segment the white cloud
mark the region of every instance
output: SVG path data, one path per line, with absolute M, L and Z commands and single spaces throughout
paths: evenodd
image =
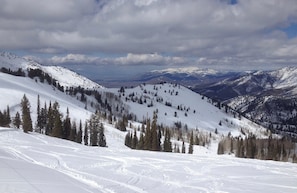
M 97 1 L 93 0 L 55 0 L 51 1 L 41 0 L 0 0 L 0 49 L 19 50 L 48 53 L 52 54 L 57 53 L 75 53 L 79 54 L 98 53 L 125 55 L 132 52 L 123 58 L 98 60 L 103 63 L 116 62 L 124 64 L 145 64 L 149 63 L 154 64 L 171 63 L 180 64 L 192 60 L 187 58 L 207 58 L 211 64 L 212 59 L 221 62 L 226 58 L 231 58 L 235 61 L 256 61 L 265 59 L 270 62 L 283 60 L 296 57 L 297 47 L 295 46 L 296 40 L 287 38 L 285 33 L 279 30 L 297 21 L 297 5 L 296 0 L 238 0 L 236 4 L 232 5 L 228 1 L 208 0 L 104 0 Z M 147 53 L 167 53 L 164 55 L 173 55 L 177 58 L 163 56 L 158 54 L 153 55 Z

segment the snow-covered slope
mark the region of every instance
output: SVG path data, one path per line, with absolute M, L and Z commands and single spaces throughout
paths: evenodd
M 152 118 L 154 110 L 158 112 L 158 124 L 162 124 L 173 128 L 176 123 L 181 123 L 182 128 L 193 129 L 197 129 L 212 132 L 216 130 L 220 133 L 226 135 L 230 132 L 236 136 L 240 134 L 240 130 L 243 129 L 256 134 L 260 137 L 266 132 L 266 129 L 248 120 L 243 117 L 239 118 L 231 109 L 227 109 L 228 113 L 226 113 L 226 107 L 218 108 L 212 104 L 211 100 L 198 94 L 187 88 L 179 85 L 173 84 L 166 83 L 162 84 L 155 84 L 157 85 L 144 84 L 134 88 L 125 89 L 125 92 L 120 94 L 123 100 L 129 107 L 130 112 L 136 115 L 136 119 L 141 122 L 148 117 Z M 114 88 L 114 92 L 116 93 L 119 91 Z
M 271 75 L 275 77 L 276 80 L 273 85 L 275 89 L 286 89 L 291 88 L 291 94 L 297 95 L 297 68 L 291 67 L 286 67 L 275 71 L 271 72 Z
M 68 87 L 77 87 L 79 86 L 86 89 L 94 89 L 103 88 L 102 86 L 66 68 L 58 66 L 44 66 L 34 61 L 19 57 L 13 54 L 6 52 L 1 52 L 0 55 L 0 68 L 3 68 L 2 67 L 16 71 L 20 68 L 24 70 L 31 69 L 39 69 L 48 74 L 59 82 L 61 86 Z
M 143 193 L 148 192 L 201 192 L 205 193 L 216 192 L 242 193 L 257 192 L 265 192 L 274 193 L 281 192 L 292 193 L 297 191 L 296 183 L 297 179 L 297 164 L 249 159 L 240 159 L 229 156 L 220 156 L 212 154 L 204 154 L 195 149 L 196 154 L 190 155 L 186 154 L 164 153 L 131 150 L 122 146 L 122 142 L 119 138 L 120 133 L 110 133 L 113 129 L 107 127 L 107 136 L 108 148 L 89 147 L 63 140 L 34 133 L 26 134 L 16 130 L 4 130 L 0 128 L 0 192 L 11 193 L 20 192 L 41 193 L 62 193 L 69 192 L 76 193 L 123 192 L 132 193 L 139 192 Z
M 51 100 L 52 103 L 56 101 L 60 104 L 60 111 L 65 115 L 66 113 L 66 109 L 69 108 L 70 114 L 76 121 L 83 120 L 90 118 L 91 112 L 84 110 L 84 104 L 73 98 L 59 91 L 52 86 L 47 84 L 48 83 L 43 84 L 35 81 L 27 77 L 18 77 L 3 73 L 0 73 L 0 109 L 3 110 L 8 106 L 10 107 L 11 115 L 13 117 L 18 110 L 20 113 L 20 106 L 21 100 L 25 93 L 30 102 L 33 122 L 36 118 L 37 100 L 38 94 L 40 97 L 40 103 L 43 108 L 45 102 L 48 106 Z
M 235 158 L 229 155 L 223 156 L 216 155 L 216 148 L 206 148 L 194 145 L 194 155 L 140 151 L 131 150 L 124 146 L 124 140 L 126 133 L 115 129 L 112 125 L 104 123 L 106 137 L 108 148 L 90 147 L 68 141 L 33 133 L 26 134 L 19 130 L 7 128 L 0 128 L 0 192 L 11 193 L 19 192 L 42 193 L 58 193 L 71 192 L 75 193 L 118 192 L 262 192 L 296 192 L 297 168 L 296 164 Z M 235 135 L 239 133 L 239 128 L 245 128 L 260 135 L 264 129 L 258 129 L 259 126 L 243 118 L 239 120 L 232 115 L 223 113 L 224 109 L 220 110 L 212 105 L 201 96 L 184 87 L 172 84 L 144 85 L 131 89 L 126 89 L 124 93 L 118 93 L 118 89 L 103 89 L 99 92 L 114 92 L 122 98 L 130 108 L 130 112 L 134 113 L 140 121 L 151 115 L 158 109 L 158 122 L 170 125 L 180 121 L 183 125 L 187 124 L 189 129 L 195 129 L 213 131 L 217 128 L 220 133 L 226 133 L 230 131 Z M 31 104 L 31 114 L 34 124 L 36 120 L 37 96 L 39 94 L 41 104 L 57 101 L 60 105 L 61 112 L 65 115 L 67 107 L 69 110 L 71 119 L 76 121 L 88 119 L 94 109 L 85 110 L 85 104 L 69 96 L 50 85 L 41 83 L 27 77 L 19 77 L 0 73 L 0 110 L 4 110 L 8 104 L 12 117 L 20 108 L 20 101 L 25 93 Z M 20 58 L 15 58 L 21 68 L 26 68 L 27 62 L 22 63 Z M 5 61 L 5 66 L 9 68 L 17 65 Z M 143 104 L 136 103 L 136 98 L 142 98 Z M 57 71 L 51 71 L 54 75 L 58 76 Z M 75 79 L 75 76 L 70 76 L 68 80 Z M 61 70 L 61 75 L 69 73 Z M 35 62 L 32 66 L 38 66 Z

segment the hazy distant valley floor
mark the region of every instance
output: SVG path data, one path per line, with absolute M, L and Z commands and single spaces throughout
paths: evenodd
M 108 148 L 90 147 L 34 133 L 28 134 L 15 130 L 9 130 L 2 128 L 0 135 L 0 192 L 11 193 L 36 193 L 69 192 L 73 193 L 90 192 L 270 192 L 297 192 L 297 164 L 269 161 L 264 161 L 236 158 L 227 155 L 221 156 L 215 155 L 215 152 L 202 150 L 196 147 L 194 155 L 185 154 L 165 153 L 131 150 L 123 146 L 123 137 L 121 132 L 108 127 L 107 134 Z

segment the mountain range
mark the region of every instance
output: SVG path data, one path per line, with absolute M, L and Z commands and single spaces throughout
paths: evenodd
M 229 106 L 243 115 L 266 127 L 268 127 L 275 132 L 284 134 L 296 138 L 297 129 L 295 125 L 297 121 L 296 114 L 297 78 L 297 68 L 291 67 L 285 67 L 278 70 L 264 71 L 232 72 L 222 72 L 209 69 L 191 68 L 165 69 L 166 70 L 153 71 L 140 76 L 134 81 L 152 83 L 165 81 L 178 83 L 190 88 L 194 91 L 218 101 Z
M 35 132 L 24 133 L 21 129 L 0 127 L 0 166 L 1 170 L 0 177 L 0 192 L 58 192 L 158 192 L 162 191 L 181 192 L 245 192 L 265 190 L 272 192 L 295 192 L 296 170 L 296 164 L 267 162 L 251 159 L 241 160 L 235 157 L 234 152 L 229 155 L 217 155 L 220 139 L 235 139 L 239 141 L 256 135 L 257 139 L 268 140 L 281 137 L 271 133 L 268 129 L 244 117 L 234 109 L 218 101 L 193 91 L 193 87 L 189 88 L 176 83 L 142 84 L 132 88 L 106 88 L 68 69 L 56 66 L 44 66 L 36 62 L 5 52 L 0 54 L 0 102 L 1 112 L 9 112 L 12 118 L 21 111 L 20 102 L 25 94 L 29 100 L 33 126 L 37 127 L 39 104 L 45 107 L 57 102 L 61 117 L 70 117 L 74 125 L 89 123 L 92 116 L 95 112 L 102 114 L 100 122 L 104 125 L 107 147 L 93 147 L 63 139 L 59 139 Z M 125 145 L 125 139 L 133 133 L 139 137 L 144 124 L 148 124 L 149 120 L 157 120 L 159 131 L 163 128 L 168 128 L 172 131 L 171 138 L 173 153 L 165 153 L 137 150 L 132 150 Z M 190 150 L 192 132 L 199 141 L 193 145 L 193 155 L 177 153 L 182 146 L 186 153 Z M 120 131 L 117 125 L 125 118 L 129 119 L 124 131 Z M 296 162 L 296 152 L 292 150 L 287 162 Z M 241 185 L 246 183 L 254 185 L 243 191 Z M 215 76 L 218 72 L 213 71 L 211 75 L 204 72 L 203 76 Z M 165 136 L 161 134 L 160 143 L 165 143 Z M 222 74 L 219 78 L 227 78 Z

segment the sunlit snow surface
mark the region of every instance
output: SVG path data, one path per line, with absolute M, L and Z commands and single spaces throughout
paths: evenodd
M 11 193 L 53 193 L 62 193 L 69 192 L 73 193 L 92 192 L 270 192 L 297 192 L 297 164 L 269 161 L 263 161 L 247 159 L 240 159 L 229 156 L 219 156 L 209 152 L 201 151 L 196 147 L 194 155 L 184 154 L 151 152 L 131 150 L 123 146 L 123 134 L 117 130 L 107 127 L 106 135 L 109 148 L 89 147 L 63 140 L 33 133 L 27 134 L 17 130 L 0 128 L 0 192 Z

